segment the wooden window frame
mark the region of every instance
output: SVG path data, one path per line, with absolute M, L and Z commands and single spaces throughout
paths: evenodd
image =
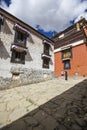
M 62 51 L 62 60 L 67 59 L 71 59 L 72 57 L 72 48 L 68 48 L 68 49 Z M 64 56 L 65 53 L 66 56 Z M 67 55 L 68 55 L 68 56 L 67 57 Z
M 0 32 L 1 30 L 1 25 L 4 25 L 4 17 L 3 20 L 1 17 L 0 19 Z
M 20 44 L 18 45 L 22 46 L 26 47 L 27 35 L 16 29 L 15 28 L 15 33 L 14 42 Z
M 64 63 L 64 70 L 72 69 L 71 68 L 70 60 L 66 60 L 62 62 Z M 68 62 L 68 67 L 66 67 L 66 65 Z
M 16 63 L 25 64 L 25 52 L 19 52 L 13 49 L 12 51 L 11 60 L 12 63 Z M 18 59 L 18 60 L 17 61 L 17 59 Z
M 49 69 L 49 63 L 50 59 L 48 58 L 43 58 L 43 68 L 45 68 Z
M 0 25 L 3 25 L 4 23 L 4 19 L 1 19 L 0 17 Z
M 44 54 L 49 55 L 49 51 L 50 45 L 49 44 L 45 44 L 44 42 Z

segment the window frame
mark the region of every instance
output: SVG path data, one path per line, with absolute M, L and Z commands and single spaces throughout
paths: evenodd
M 2 18 L 0 18 L 0 32 L 1 30 L 1 26 L 4 25 L 4 20 L 3 16 L 0 15 Z
M 11 61 L 12 63 L 16 63 L 25 64 L 25 52 L 19 52 L 13 49 L 12 52 L 11 57 Z M 17 62 L 17 58 L 19 59 Z M 19 55 L 20 55 L 21 56 L 19 56 Z M 18 56 L 17 56 L 17 55 L 18 55 Z
M 1 17 L 0 20 L 0 25 L 3 25 L 4 24 L 4 18 L 2 19 Z
M 72 48 L 67 48 L 69 49 L 62 50 L 62 60 L 71 59 L 72 57 Z M 70 56 L 66 57 L 68 56 L 64 57 L 64 53 L 66 56 L 67 52 Z
M 15 31 L 14 42 L 20 44 L 18 45 L 26 47 L 27 37 L 27 35 L 19 30 L 17 29 L 15 29 Z M 23 35 L 23 40 L 19 39 L 20 35 Z
M 43 50 L 44 54 L 49 55 L 50 55 L 49 49 L 50 51 L 50 45 L 48 44 L 44 43 L 44 52 Z
M 50 59 L 48 58 L 43 58 L 43 68 L 45 68 L 49 69 L 49 63 Z
M 63 61 L 64 65 L 64 70 L 68 70 L 71 69 L 71 65 L 70 60 L 65 60 Z M 66 67 L 66 65 L 68 62 L 68 67 Z

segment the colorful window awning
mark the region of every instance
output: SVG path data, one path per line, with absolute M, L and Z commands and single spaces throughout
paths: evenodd
M 15 24 L 15 27 L 21 30 L 29 35 L 30 33 L 28 30 L 18 24 Z
M 25 48 L 15 45 L 13 45 L 12 44 L 11 49 L 13 49 L 19 52 L 27 52 L 28 50 L 29 49 Z

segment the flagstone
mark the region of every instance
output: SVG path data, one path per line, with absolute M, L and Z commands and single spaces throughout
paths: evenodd
M 9 120 L 14 121 L 20 118 L 26 114 L 27 112 L 27 110 L 23 108 L 18 109 L 20 108 L 16 109 L 13 111 L 12 112 L 11 114 L 10 112 L 9 119 Z
M 83 79 L 84 78 L 74 79 L 69 79 L 67 82 L 63 79 L 58 78 L 56 79 L 55 79 L 44 82 L 41 83 L 28 85 L 19 87 L 6 90 L 2 91 L 0 91 L 0 128 L 5 125 L 10 123 L 20 118 L 28 113 L 29 113 L 36 109 L 43 104 L 49 101 L 55 97 L 59 95 L 65 91 L 71 88 L 76 84 L 82 81 Z

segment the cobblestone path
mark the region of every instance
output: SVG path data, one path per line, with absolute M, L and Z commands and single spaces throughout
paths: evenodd
M 60 78 L 55 79 L 39 83 L 15 88 L 6 90 L 0 91 L 0 130 L 87 130 L 87 80 L 82 78 L 76 79 L 70 79 L 66 82 L 65 80 Z

